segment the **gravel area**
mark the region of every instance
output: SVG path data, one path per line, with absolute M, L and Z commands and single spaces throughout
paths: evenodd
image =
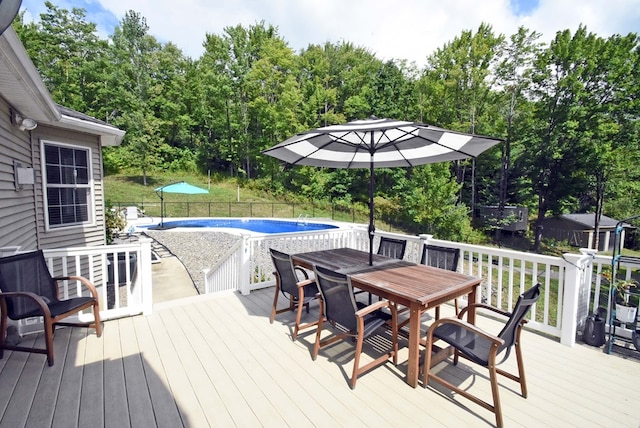
M 152 230 L 148 230 L 143 233 L 155 240 L 164 246 L 182 262 L 193 280 L 196 287 L 200 293 L 204 293 L 203 275 L 202 271 L 215 265 L 230 248 L 242 238 L 232 234 L 220 232 L 180 232 L 168 230 L 160 231 Z

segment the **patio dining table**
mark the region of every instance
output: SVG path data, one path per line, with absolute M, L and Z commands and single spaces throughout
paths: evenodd
M 293 264 L 309 269 L 315 265 L 346 274 L 350 277 L 354 287 L 374 294 L 409 309 L 409 335 L 408 340 L 407 383 L 415 388 L 418 384 L 419 369 L 421 316 L 424 311 L 459 297 L 467 295 L 470 302 L 475 302 L 481 279 L 459 273 L 415 263 L 374 255 L 373 265 L 369 265 L 369 253 L 349 248 L 334 249 L 292 254 Z M 434 364 L 450 355 L 446 350 L 433 360 Z M 468 322 L 475 323 L 475 311 L 471 310 L 467 312 Z

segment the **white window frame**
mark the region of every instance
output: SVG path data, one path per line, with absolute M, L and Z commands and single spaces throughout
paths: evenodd
M 42 175 L 43 197 L 46 231 L 55 231 L 73 228 L 81 228 L 95 225 L 95 202 L 94 183 L 92 159 L 92 148 L 80 145 L 65 143 L 49 140 L 41 140 L 41 155 Z M 46 146 L 52 146 L 61 147 L 86 152 L 87 160 L 87 165 L 88 183 L 71 185 L 67 184 L 49 184 L 47 177 L 47 167 L 45 151 Z M 50 225 L 48 196 L 50 188 L 63 188 L 86 189 L 87 193 L 87 220 L 73 223 L 66 223 Z

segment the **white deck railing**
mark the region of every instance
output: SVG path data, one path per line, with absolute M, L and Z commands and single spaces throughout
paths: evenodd
M 419 262 L 424 244 L 428 243 L 460 248 L 461 256 L 458 270 L 463 273 L 482 278 L 480 299 L 509 311 L 520 293 L 536 282 L 541 282 L 543 295 L 531 312 L 528 328 L 556 337 L 564 344 L 572 346 L 589 313 L 599 306 L 608 307 L 606 292 L 602 292 L 602 267 L 611 264 L 611 257 L 596 255 L 591 250 L 582 250 L 576 254 L 565 254 L 561 257 L 556 257 L 433 239 L 430 235 L 410 236 L 376 231 L 374 249 L 381 236 L 400 237 L 408 241 L 405 257 L 408 261 Z M 101 299 L 101 316 L 106 319 L 152 312 L 151 248 L 149 239 L 141 239 L 137 243 L 97 247 L 45 250 L 45 255 L 54 275 L 84 275 L 97 286 Z M 352 227 L 312 232 L 279 234 L 259 236 L 245 236 L 214 266 L 204 272 L 205 292 L 212 293 L 227 290 L 237 290 L 246 295 L 253 290 L 274 285 L 275 281 L 269 249 L 274 248 L 291 253 L 346 247 L 368 251 L 369 243 L 366 227 L 360 224 Z M 64 284 L 64 296 L 78 295 L 78 283 Z M 0 255 L 6 255 L 19 249 L 0 249 Z M 110 268 L 110 261 L 122 259 Z M 624 266 L 626 274 L 630 276 L 630 267 Z M 134 264 L 125 262 L 132 259 L 134 254 Z
M 597 278 L 594 287 L 599 288 L 598 275 L 593 275 L 594 260 L 598 261 L 596 268 L 611 261 L 609 257 L 594 258 L 594 252 L 583 250 L 577 254 L 566 254 L 561 257 L 554 257 L 536 254 L 433 239 L 430 235 L 411 236 L 377 232 L 374 243 L 375 248 L 380 236 L 402 237 L 408 241 L 405 259 L 419 263 L 423 245 L 427 243 L 460 248 L 461 256 L 458 270 L 463 273 L 482 278 L 480 298 L 507 311 L 511 310 L 519 294 L 532 285 L 539 282 L 542 286 L 542 297 L 532 310 L 527 328 L 558 338 L 563 344 L 572 345 L 593 307 L 607 302 L 596 302 L 592 293 L 593 278 Z M 290 253 L 347 247 L 368 251 L 369 241 L 366 228 L 361 226 L 316 232 L 293 233 L 255 237 L 244 236 L 239 247 L 230 251 L 228 263 L 222 263 L 206 272 L 206 291 L 236 289 L 247 295 L 253 290 L 274 285 L 275 281 L 269 249 L 273 248 Z

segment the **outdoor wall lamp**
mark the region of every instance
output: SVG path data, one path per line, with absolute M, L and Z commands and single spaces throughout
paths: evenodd
M 13 118 L 13 123 L 18 126 L 21 131 L 25 131 L 26 130 L 30 131 L 36 128 L 38 124 L 35 120 L 31 118 L 25 117 L 14 111 Z
M 9 27 L 17 14 L 19 10 L 21 4 L 21 0 L 0 0 L 0 35 Z

